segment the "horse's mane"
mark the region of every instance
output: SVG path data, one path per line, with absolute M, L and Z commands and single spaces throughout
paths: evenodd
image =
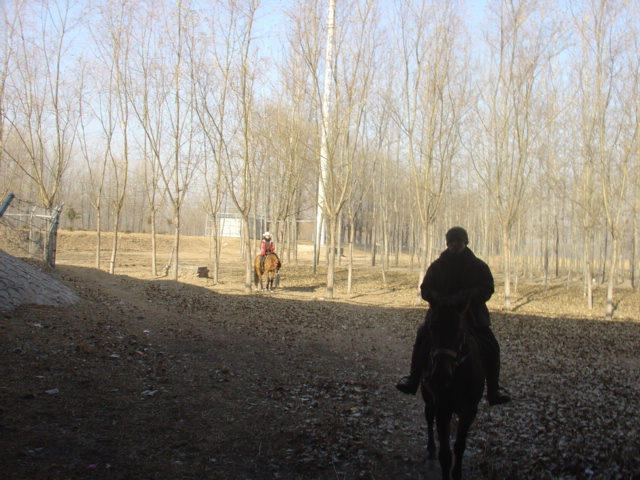
M 433 314 L 431 320 L 432 325 L 440 329 L 461 328 L 463 325 L 463 319 L 465 312 L 459 307 L 448 305 L 441 305 L 433 309 Z

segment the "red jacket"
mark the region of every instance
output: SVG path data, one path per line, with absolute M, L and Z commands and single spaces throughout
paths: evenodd
M 260 249 L 260 255 L 264 256 L 268 253 L 275 252 L 275 243 L 269 240 L 269 241 L 263 238 L 261 242 Z

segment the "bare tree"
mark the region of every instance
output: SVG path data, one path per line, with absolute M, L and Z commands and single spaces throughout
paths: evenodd
M 196 17 L 191 8 L 191 2 L 178 0 L 173 13 L 169 18 L 175 18 L 176 24 L 168 23 L 165 31 L 169 40 L 169 54 L 171 59 L 168 67 L 172 75 L 170 93 L 167 99 L 171 104 L 167 109 L 171 150 L 165 162 L 161 162 L 160 175 L 166 188 L 165 191 L 173 210 L 172 224 L 174 229 L 174 238 L 171 255 L 172 261 L 172 279 L 178 281 L 179 246 L 181 223 L 181 209 L 190 184 L 196 171 L 196 162 L 198 155 L 195 139 L 197 124 L 194 108 L 194 85 L 189 66 L 195 50 L 195 35 Z
M 108 161 L 107 149 L 105 148 L 102 155 L 97 154 L 95 146 L 99 141 L 89 131 L 89 126 L 95 121 L 99 122 L 103 118 L 99 111 L 94 110 L 95 105 L 101 105 L 100 101 L 92 102 L 87 92 L 88 88 L 81 86 L 79 90 L 80 94 L 79 113 L 80 120 L 79 133 L 79 140 L 80 150 L 88 172 L 85 188 L 88 193 L 89 201 L 96 214 L 96 253 L 95 268 L 100 270 L 101 260 L 102 205 Z M 111 91 L 110 83 L 111 75 L 107 76 L 106 91 Z M 95 78 L 96 85 L 100 85 L 100 80 Z M 107 137 L 107 144 L 111 141 Z
M 336 69 L 329 69 L 324 86 L 335 97 L 329 103 L 325 95 L 322 107 L 322 136 L 320 156 L 320 186 L 321 198 L 319 202 L 323 217 L 328 223 L 328 239 L 327 298 L 333 298 L 339 225 L 343 208 L 351 192 L 355 177 L 362 174 L 365 162 L 358 164 L 357 160 L 365 158 L 362 154 L 364 133 L 367 127 L 366 117 L 377 53 L 378 11 L 376 2 L 355 3 L 340 12 L 340 41 L 336 42 Z M 334 20 L 330 17 L 335 13 L 335 5 L 330 2 L 327 24 L 328 31 L 327 62 L 334 63 L 330 45 Z
M 6 58 L 7 62 L 2 78 L 3 84 L 2 116 L 3 134 L 2 155 L 16 164 L 37 187 L 40 203 L 46 208 L 52 208 L 65 171 L 69 165 L 77 133 L 78 119 L 77 97 L 73 95 L 75 79 L 68 57 L 73 44 L 73 33 L 78 25 L 78 2 L 67 0 L 54 3 L 18 3 L 15 7 L 16 16 L 11 33 L 15 42 L 12 56 Z M 12 142 L 4 141 L 8 136 Z M 10 71 L 10 78 L 4 77 Z
M 617 272 L 621 236 L 629 223 L 631 207 L 629 194 L 633 171 L 638 164 L 636 155 L 639 136 L 640 119 L 637 104 L 637 96 L 640 90 L 638 69 L 640 65 L 636 49 L 630 48 L 637 39 L 633 34 L 634 18 L 627 24 L 629 11 L 610 2 L 602 2 L 588 15 L 594 19 L 593 27 L 587 30 L 592 51 L 596 51 L 596 82 L 602 87 L 599 91 L 603 96 L 597 95 L 595 99 L 599 115 L 596 122 L 598 133 L 596 144 L 598 151 L 597 156 L 606 224 L 612 242 L 605 318 L 611 319 L 614 312 L 614 290 Z M 627 35 L 619 35 L 620 30 L 628 32 Z
M 8 8 L 8 3 L 4 2 L 0 4 L 0 38 L 0 178 L 4 179 L 0 185 L 0 196 L 3 200 L 12 188 L 11 181 L 18 166 L 5 160 L 5 150 L 7 142 L 5 124 L 5 104 L 7 100 L 6 95 L 8 78 L 14 55 L 14 42 L 19 38 L 16 34 L 16 30 L 17 24 L 20 18 L 20 11 L 23 7 L 23 2 L 14 2 L 13 8 Z
M 321 115 L 317 115 L 324 103 L 321 99 L 323 95 L 323 82 L 321 74 L 322 46 L 328 40 L 322 24 L 318 19 L 322 18 L 326 10 L 324 1 L 311 2 L 299 0 L 284 10 L 287 22 L 284 60 L 280 68 L 283 95 L 287 102 L 286 122 L 283 126 L 291 131 L 286 149 L 288 157 L 287 162 L 293 162 L 301 171 L 300 186 L 290 185 L 295 188 L 294 196 L 295 216 L 299 216 L 307 209 L 313 209 L 316 216 L 316 234 L 314 238 L 315 252 L 313 265 L 316 274 L 322 228 L 322 209 L 318 204 L 319 189 L 321 185 L 318 176 L 319 164 L 318 160 L 321 138 Z M 289 230 L 293 235 L 296 228 L 292 224 Z
M 327 33 L 321 20 L 327 10 L 323 0 L 312 1 L 298 0 L 283 10 L 287 20 L 284 62 L 280 68 L 283 89 L 292 96 L 286 96 L 289 105 L 288 119 L 299 124 L 294 131 L 302 130 L 304 137 L 298 136 L 292 137 L 291 146 L 297 148 L 302 147 L 304 151 L 299 151 L 303 162 L 301 166 L 313 179 L 307 178 L 297 193 L 300 199 L 300 208 L 305 208 L 304 201 L 306 197 L 315 213 L 316 231 L 314 238 L 314 250 L 313 272 L 317 274 L 317 265 L 323 229 L 322 209 L 317 200 L 323 194 L 318 190 L 322 185 L 319 179 L 319 156 L 322 131 L 321 109 L 327 102 L 323 102 L 323 77 L 321 73 L 323 46 L 328 42 Z M 294 153 L 290 147 L 289 152 Z
M 390 145 L 393 138 L 391 110 L 393 77 L 384 76 L 377 82 L 374 74 L 367 95 L 370 99 L 362 123 L 362 137 L 357 146 L 358 150 L 353 155 L 353 175 L 345 204 L 344 213 L 349 233 L 348 244 L 348 262 L 347 293 L 351 294 L 354 268 L 354 253 L 356 229 L 356 219 L 361 215 L 365 201 L 379 205 L 381 214 L 377 216 L 377 225 L 386 232 L 383 237 L 388 240 L 387 234 L 392 223 L 389 212 L 390 204 L 394 210 L 393 217 L 397 220 L 400 216 L 397 207 L 400 195 L 394 195 L 389 184 L 398 179 L 400 169 L 397 161 L 398 157 L 392 150 Z M 384 283 L 386 284 L 385 271 L 388 256 L 384 255 L 381 264 L 381 269 Z M 382 60 L 370 72 L 380 71 Z M 382 47 L 379 49 L 389 56 L 389 49 Z M 385 241 L 385 248 L 389 244 Z
M 164 146 L 166 142 L 165 120 L 168 115 L 167 111 L 171 80 L 165 60 L 166 56 L 162 48 L 165 31 L 161 22 L 165 15 L 164 3 L 140 4 L 134 19 L 135 25 L 134 29 L 138 34 L 132 43 L 130 55 L 131 61 L 129 66 L 131 74 L 126 92 L 130 106 L 139 126 L 140 135 L 135 137 L 143 155 L 144 185 L 151 238 L 151 274 L 157 276 L 157 213 L 164 203 L 163 189 L 161 174 L 162 159 L 167 155 Z
M 622 75 L 629 59 L 624 56 L 631 37 L 626 38 L 619 33 L 627 30 L 622 23 L 627 13 L 619 2 L 608 2 L 592 1 L 575 10 L 574 16 L 579 43 L 579 59 L 576 65 L 580 80 L 577 101 L 580 111 L 580 137 L 582 146 L 577 175 L 582 181 L 581 193 L 578 197 L 582 216 L 585 257 L 585 283 L 589 308 L 593 306 L 591 289 L 592 265 L 589 255 L 594 230 L 603 218 L 612 241 L 612 248 L 607 299 L 606 317 L 611 318 L 613 311 L 613 294 L 621 228 L 628 219 L 624 216 L 628 210 L 626 203 L 629 185 L 629 172 L 635 153 L 638 131 L 634 102 L 630 102 L 630 108 L 619 108 L 629 102 L 623 91 L 637 92 L 637 75 Z M 629 57 L 633 65 L 633 54 Z
M 128 91 L 131 73 L 129 69 L 131 45 L 131 33 L 135 15 L 135 5 L 125 1 L 99 6 L 97 14 L 102 22 L 96 24 L 93 32 L 95 41 L 108 83 L 105 95 L 106 100 L 105 107 L 98 118 L 103 130 L 105 138 L 104 154 L 110 166 L 110 199 L 113 215 L 113 242 L 108 272 L 115 273 L 119 233 L 122 211 L 127 193 L 130 159 L 130 107 Z
M 257 75 L 253 45 L 253 34 L 255 15 L 260 3 L 257 0 L 231 1 L 226 7 L 226 12 L 221 12 L 225 22 L 220 34 L 222 56 L 219 57 L 224 74 L 231 75 L 234 81 L 230 83 L 229 93 L 234 114 L 232 131 L 234 137 L 224 141 L 233 143 L 239 154 L 234 156 L 226 153 L 221 159 L 224 163 L 223 169 L 228 192 L 243 221 L 243 244 L 245 259 L 245 292 L 251 293 L 253 278 L 251 236 L 254 228 L 251 217 L 255 204 L 256 173 L 259 169 L 254 140 L 255 128 L 253 116 L 255 108 L 255 93 L 254 89 Z
M 276 103 L 262 111 L 261 126 L 262 137 L 265 141 L 264 155 L 267 160 L 264 171 L 264 180 L 260 200 L 265 203 L 266 216 L 271 219 L 270 230 L 277 240 L 281 253 L 291 259 L 291 249 L 289 231 L 297 229 L 295 221 L 300 210 L 303 192 L 307 191 L 305 185 L 312 184 L 310 173 L 307 169 L 310 159 L 308 154 L 310 141 L 309 124 L 301 115 L 304 104 L 303 98 L 304 92 L 294 84 L 287 95 L 288 104 Z
M 631 172 L 636 173 L 631 179 L 632 191 L 631 196 L 633 204 L 631 209 L 632 223 L 631 230 L 630 275 L 631 285 L 633 289 L 638 289 L 638 276 L 640 268 L 640 171 L 640 142 L 636 137 L 635 154 L 635 165 L 631 167 Z M 634 59 L 629 63 L 636 66 L 629 71 L 633 72 L 632 83 L 635 89 L 630 92 L 632 96 L 632 100 L 629 105 L 632 110 L 632 118 L 635 118 L 636 125 L 635 128 L 637 132 L 640 128 L 640 68 L 636 63 L 640 57 L 640 34 L 637 27 L 631 29 L 634 40 L 630 49 Z M 631 10 L 632 16 L 629 18 L 638 18 L 640 11 L 640 7 L 636 7 L 635 11 Z
M 465 98 L 466 85 L 460 74 L 460 60 L 456 52 L 465 50 L 461 42 L 462 26 L 456 9 L 458 1 L 441 2 L 401 3 L 399 29 L 401 33 L 400 58 L 402 62 L 402 102 L 396 117 L 406 139 L 406 147 L 411 175 L 416 215 L 419 219 L 422 252 L 420 281 L 429 261 L 430 230 L 439 212 L 444 193 L 451 180 L 452 162 L 459 148 L 459 123 Z M 421 301 L 418 288 L 416 302 Z
M 192 73 L 196 87 L 195 110 L 198 117 L 206 146 L 202 164 L 206 196 L 205 209 L 212 222 L 210 235 L 213 243 L 213 264 L 214 280 L 218 282 L 219 244 L 219 226 L 217 222 L 227 190 L 224 171 L 224 166 L 231 163 L 230 142 L 234 135 L 235 126 L 232 115 L 229 111 L 232 107 L 231 91 L 233 79 L 233 51 L 230 47 L 229 29 L 233 27 L 233 21 L 225 22 L 226 15 L 222 14 L 211 16 L 207 29 L 212 32 L 211 43 L 201 50 L 211 52 L 211 56 L 203 55 L 199 62 L 192 62 L 199 67 Z
M 350 187 L 349 193 L 345 207 L 344 216 L 346 217 L 349 234 L 348 243 L 348 263 L 347 294 L 352 293 L 352 285 L 354 269 L 355 225 L 357 217 L 361 211 L 364 202 L 373 187 L 376 176 L 375 174 L 376 166 L 380 162 L 378 157 L 383 155 L 381 150 L 360 152 L 355 160 L 355 167 L 359 174 L 353 176 L 354 180 Z M 384 139 L 384 134 L 379 138 Z
M 513 254 L 512 238 L 513 230 L 523 215 L 527 205 L 524 201 L 535 164 L 534 156 L 540 136 L 545 131 L 544 125 L 536 121 L 536 100 L 541 69 L 548 64 L 548 59 L 552 56 L 557 27 L 546 17 L 537 0 L 522 0 L 512 1 L 500 0 L 493 3 L 493 13 L 496 19 L 496 37 L 486 36 L 491 53 L 491 60 L 487 79 L 483 83 L 483 90 L 487 92 L 482 98 L 479 116 L 488 143 L 480 146 L 485 150 L 474 156 L 474 162 L 478 173 L 486 187 L 501 226 L 505 297 L 505 309 L 511 309 L 512 258 Z

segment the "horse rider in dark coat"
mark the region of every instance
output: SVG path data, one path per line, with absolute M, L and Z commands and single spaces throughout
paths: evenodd
M 430 349 L 429 342 L 428 324 L 433 317 L 433 312 L 439 305 L 464 306 L 468 303 L 467 318 L 475 336 L 478 340 L 485 367 L 487 387 L 487 397 L 490 405 L 504 404 L 510 401 L 510 395 L 499 385 L 500 363 L 500 346 L 490 327 L 490 316 L 486 303 L 494 292 L 494 281 L 488 265 L 477 257 L 468 247 L 468 234 L 462 227 L 453 227 L 446 234 L 447 248 L 428 268 L 420 288 L 422 298 L 429 302 L 430 307 L 423 322 L 418 331 L 412 354 L 410 375 L 402 379 L 396 386 L 401 392 L 412 395 L 417 392 L 424 371 L 427 366 Z

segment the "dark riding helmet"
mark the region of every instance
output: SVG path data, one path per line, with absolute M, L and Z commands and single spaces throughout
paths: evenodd
M 468 245 L 469 241 L 467 232 L 464 228 L 457 226 L 448 230 L 446 234 L 446 238 L 447 244 L 451 242 L 457 241 L 461 241 Z

